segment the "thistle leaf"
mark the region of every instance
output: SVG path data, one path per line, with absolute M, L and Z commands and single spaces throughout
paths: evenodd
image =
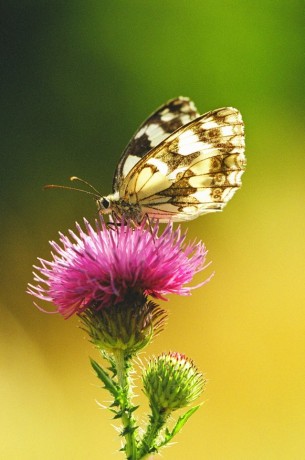
M 105 387 L 113 396 L 116 400 L 118 398 L 120 393 L 120 389 L 116 383 L 111 379 L 109 375 L 97 362 L 90 358 L 91 364 L 99 379 L 103 382 Z
M 170 431 L 166 428 L 163 441 L 157 446 L 158 449 L 163 446 L 164 446 L 170 442 L 176 434 L 178 434 L 184 425 L 191 416 L 192 415 L 197 411 L 200 406 L 201 405 L 198 405 L 188 410 L 186 413 L 179 417 L 172 431 Z

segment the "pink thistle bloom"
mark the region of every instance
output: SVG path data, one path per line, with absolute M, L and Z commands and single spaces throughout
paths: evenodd
M 85 231 L 76 223 L 77 233 L 69 230 L 70 237 L 60 234 L 61 245 L 51 241 L 53 261 L 39 259 L 41 266 L 33 266 L 37 271 L 34 275 L 35 285 L 29 284 L 27 292 L 43 300 L 51 302 L 57 307 L 56 311 L 67 318 L 76 313 L 80 313 L 90 307 L 97 310 L 117 304 L 141 295 L 148 295 L 166 300 L 165 295 L 172 293 L 189 296 L 192 288 L 184 285 L 190 282 L 195 274 L 205 268 L 204 264 L 207 251 L 202 242 L 185 244 L 185 236 L 179 227 L 175 230 L 170 222 L 158 236 L 159 225 L 156 221 L 150 226 L 144 223 L 136 228 L 130 224 L 115 225 L 115 228 L 107 228 L 102 218 L 100 224 L 97 222 L 95 230 L 85 219 Z M 209 279 L 195 287 L 205 284 Z

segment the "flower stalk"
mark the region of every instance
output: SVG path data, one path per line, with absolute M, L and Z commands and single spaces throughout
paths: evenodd
M 127 460 L 137 460 L 137 444 L 135 436 L 137 428 L 136 422 L 133 416 L 133 412 L 137 408 L 131 404 L 131 398 L 132 394 L 131 389 L 131 383 L 130 372 L 131 366 L 128 358 L 123 350 L 118 349 L 118 350 L 113 351 L 113 354 L 116 366 L 118 383 L 121 389 L 122 395 L 122 399 L 120 404 L 121 422 L 122 420 L 123 429 L 121 436 L 125 436 L 126 443 L 123 449 L 125 452 Z
M 163 412 L 156 409 L 152 409 L 152 413 L 150 417 L 150 422 L 143 437 L 139 451 L 139 459 L 143 459 L 148 457 L 152 453 L 158 451 L 158 447 L 156 443 L 156 440 L 160 432 L 166 423 L 166 422 L 170 415 L 171 411 L 165 411 Z

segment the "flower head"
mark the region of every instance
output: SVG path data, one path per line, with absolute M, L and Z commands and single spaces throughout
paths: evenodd
M 198 398 L 204 389 L 205 381 L 202 374 L 198 371 L 192 360 L 188 358 L 184 355 L 176 352 L 164 353 L 150 361 L 148 366 L 143 375 L 144 392 L 148 396 L 152 410 L 159 413 L 165 412 L 169 414 L 172 411 L 185 407 L 191 402 Z
M 58 312 L 67 318 L 75 313 L 80 313 L 91 307 L 97 310 L 124 302 L 128 299 L 132 301 L 138 297 L 150 295 L 156 298 L 161 298 L 170 293 L 189 296 L 191 288 L 184 285 L 190 282 L 195 274 L 204 268 L 206 249 L 202 243 L 185 244 L 185 234 L 181 234 L 180 227 L 174 231 L 172 224 L 168 224 L 162 233 L 158 235 L 159 223 L 148 224 L 143 222 L 142 225 L 134 227 L 129 223 L 125 224 L 116 222 L 113 227 L 108 228 L 101 218 L 94 229 L 85 219 L 85 231 L 76 223 L 77 233 L 70 231 L 68 236 L 60 234 L 61 245 L 53 241 L 50 243 L 53 250 L 51 262 L 39 258 L 41 266 L 34 267 L 37 271 L 34 275 L 35 285 L 29 285 L 28 293 L 55 304 Z

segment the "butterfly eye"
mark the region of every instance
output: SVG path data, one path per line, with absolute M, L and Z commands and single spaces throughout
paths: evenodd
M 110 204 L 109 200 L 104 197 L 101 199 L 101 203 L 104 209 L 107 209 L 108 208 Z
M 112 208 L 111 204 L 111 200 L 106 197 L 101 197 L 95 202 L 97 203 L 98 211 L 103 214 L 107 214 L 111 213 Z

